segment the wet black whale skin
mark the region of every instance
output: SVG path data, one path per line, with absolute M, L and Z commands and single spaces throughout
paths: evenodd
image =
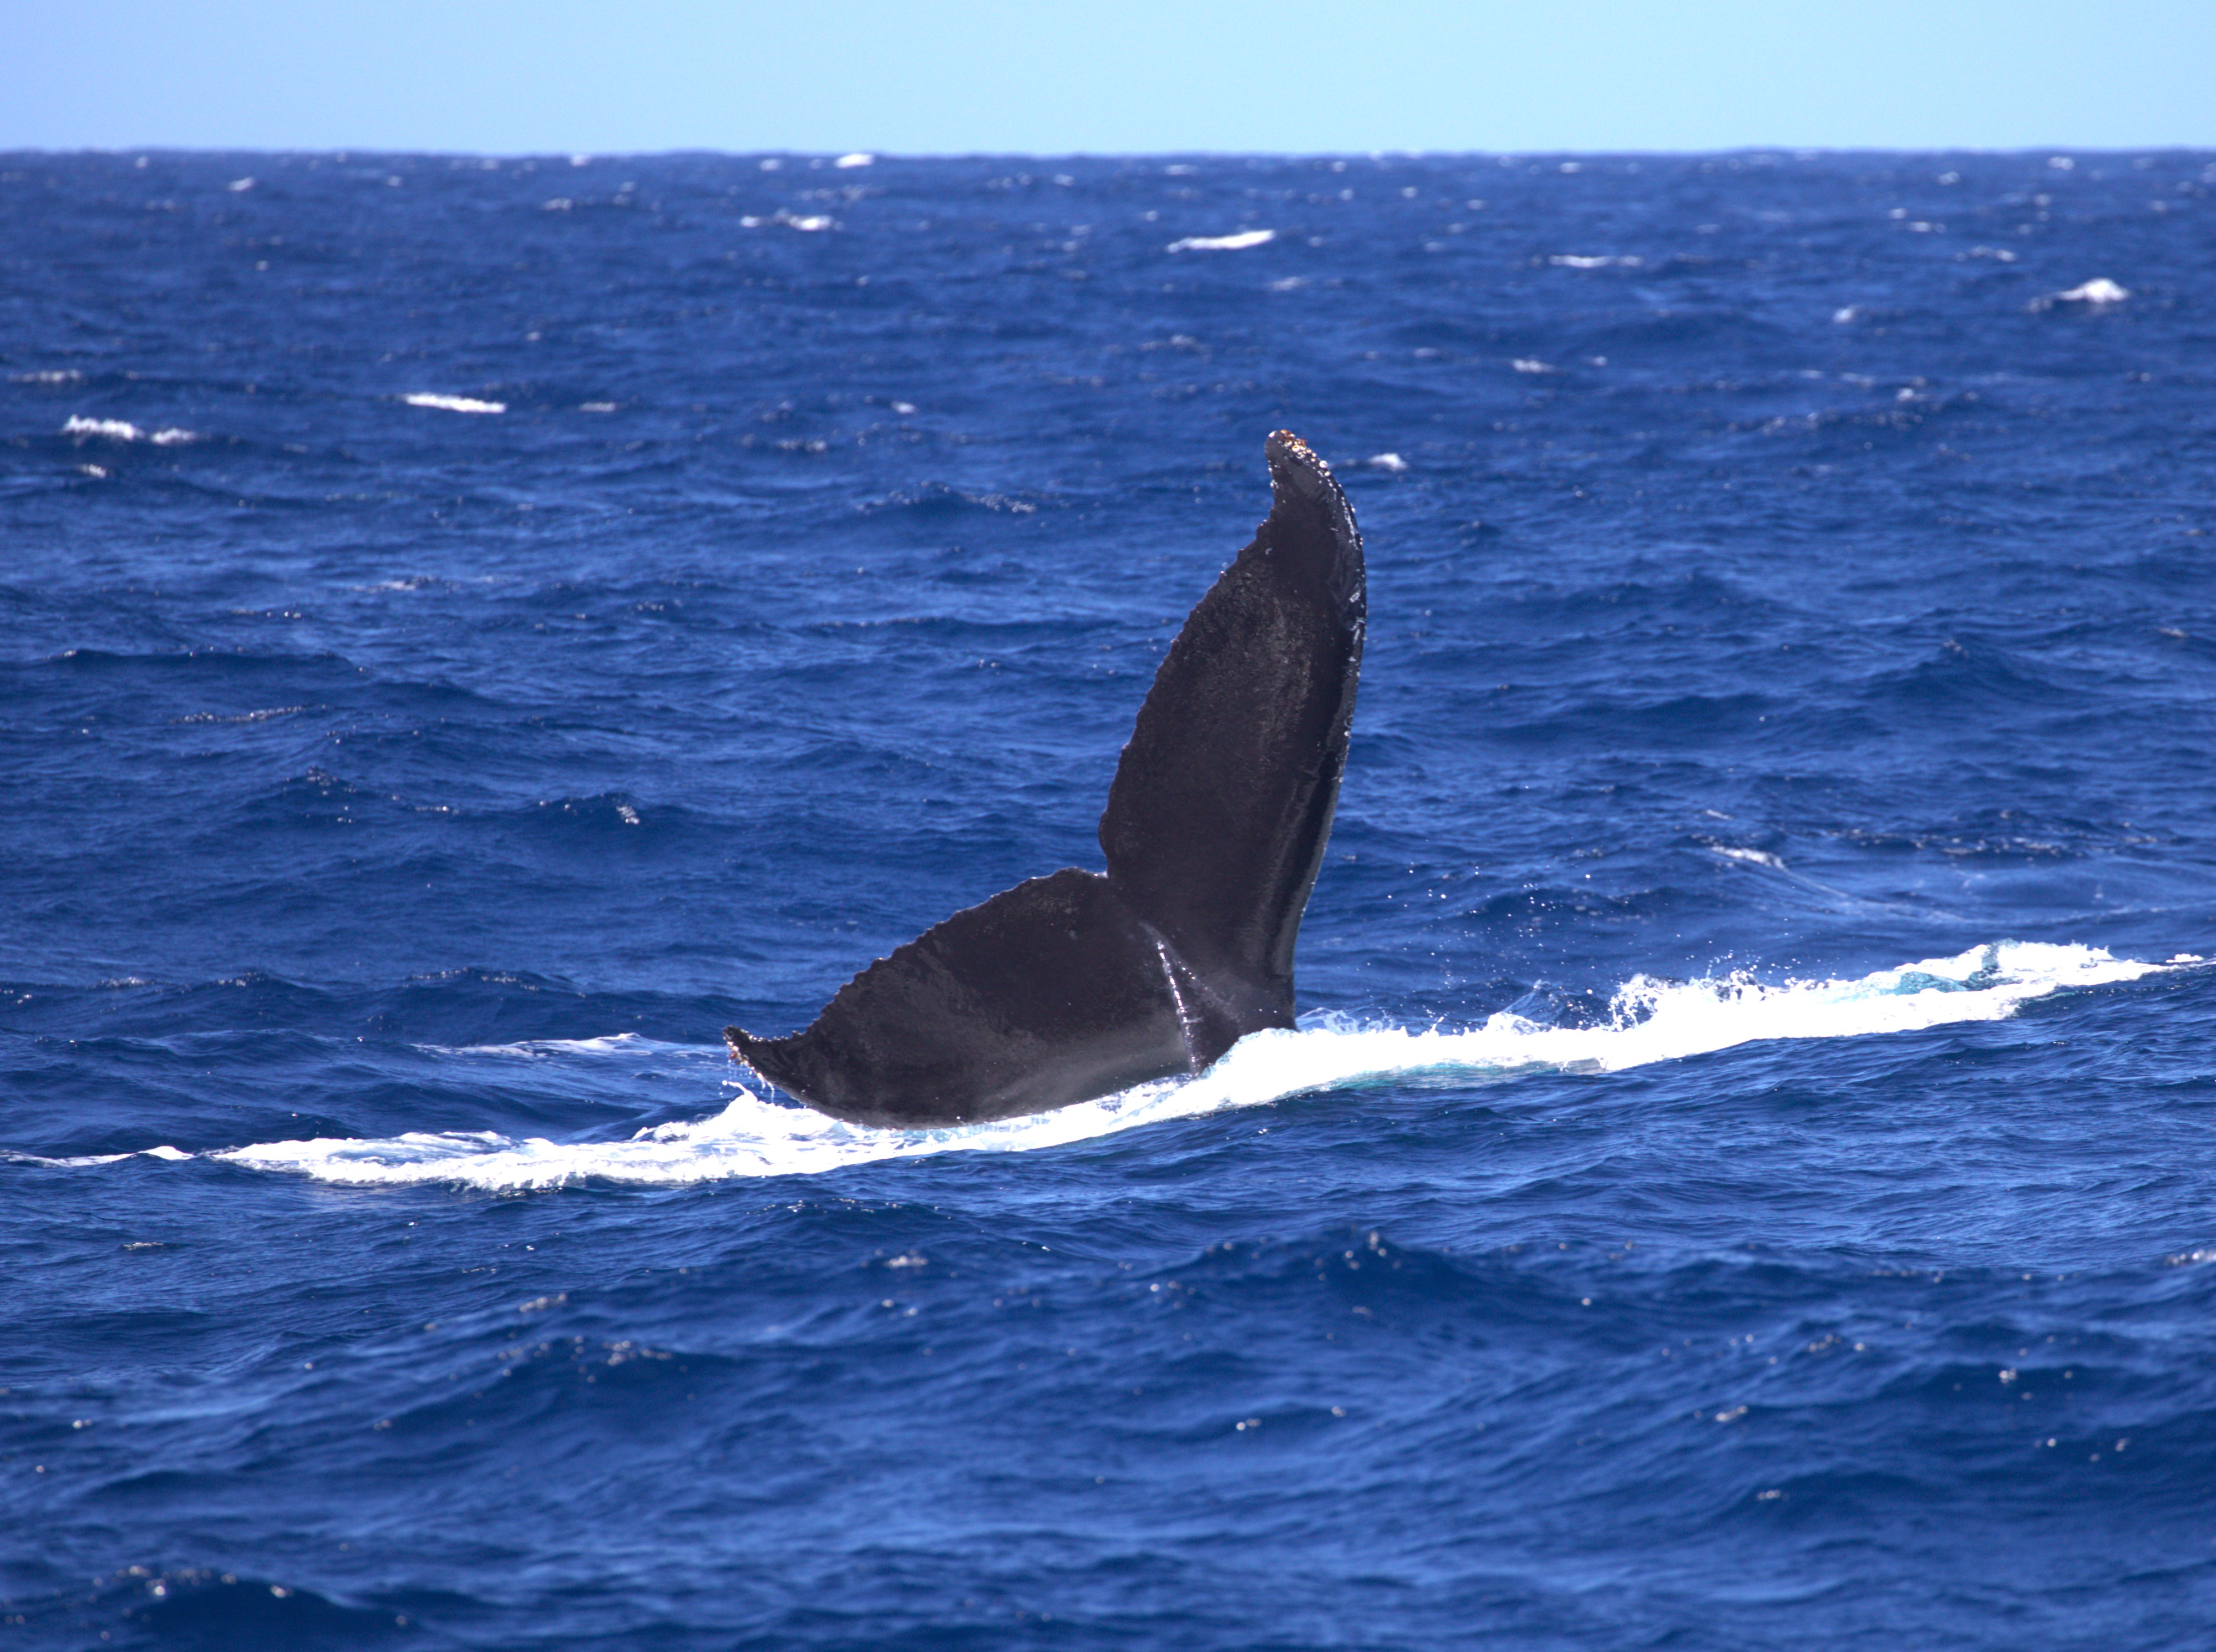
M 913 1128 L 983 1121 L 1047 1111 L 1155 1079 L 1201 1071 L 1251 1031 L 1294 1026 L 1294 956 L 1298 928 L 1328 840 L 1348 744 L 1366 618 L 1363 548 L 1350 507 L 1327 466 L 1296 435 L 1277 431 L 1265 442 L 1273 506 L 1255 537 L 1193 609 L 1157 673 L 1118 766 L 1099 829 L 1107 873 L 1066 869 L 1029 880 L 953 915 L 854 977 L 804 1031 L 773 1040 L 727 1028 L 731 1050 L 766 1081 L 832 1117 L 873 1126 Z

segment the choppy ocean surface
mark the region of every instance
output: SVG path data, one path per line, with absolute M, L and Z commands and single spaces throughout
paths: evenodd
M 848 158 L 0 156 L 0 1646 L 569 1648 L 2182 1647 L 2216 1612 L 2216 157 L 2163 154 L 957 161 Z M 1368 536 L 1371 629 L 1338 829 L 1302 933 L 1300 1030 L 1250 1039 L 1209 1074 L 1028 1120 L 904 1136 L 834 1125 L 748 1082 L 717 1032 L 799 1026 L 851 972 L 957 908 L 1056 866 L 1099 864 L 1093 832 L 1121 743 L 1167 638 L 1267 508 L 1261 440 L 1282 425 L 1335 463 Z

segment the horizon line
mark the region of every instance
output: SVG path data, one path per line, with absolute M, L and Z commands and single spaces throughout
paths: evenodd
M 907 151 L 877 148 L 726 148 L 704 145 L 644 148 L 502 150 L 342 145 L 322 146 L 127 145 L 0 147 L 0 157 L 166 156 L 260 156 L 344 158 L 354 155 L 431 158 L 582 161 L 689 157 L 845 162 L 853 170 L 885 162 L 981 160 L 1079 161 L 1185 160 L 1351 160 L 1485 158 L 1673 159 L 1776 155 L 1797 158 L 1839 156 L 2123 157 L 2155 153 L 2216 154 L 2216 145 L 2159 142 L 2130 145 L 2051 144 L 1925 146 L 1755 143 L 1714 147 L 1468 149 L 1395 147 L 1344 150 L 1191 149 L 1130 150 L 976 150 Z

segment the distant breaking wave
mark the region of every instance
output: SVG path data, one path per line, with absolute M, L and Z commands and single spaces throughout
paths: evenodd
M 179 428 L 163 428 L 149 432 L 127 421 L 71 416 L 62 428 L 62 434 L 83 438 L 95 437 L 125 442 L 150 441 L 157 446 L 170 446 L 198 440 L 196 432 Z
M 713 1117 L 644 1129 L 629 1141 L 569 1143 L 483 1132 L 410 1132 L 388 1139 L 322 1138 L 256 1143 L 206 1156 L 225 1163 L 350 1185 L 450 1184 L 508 1193 L 596 1181 L 662 1186 L 819 1172 L 950 1151 L 1024 1151 L 1076 1143 L 1156 1122 L 1274 1102 L 1306 1092 L 1398 1082 L 1460 1083 L 1542 1073 L 1610 1073 L 1760 1041 L 1844 1038 L 2005 1019 L 2024 1003 L 2063 990 L 2130 981 L 2201 959 L 2182 953 L 2163 965 L 2121 959 L 2088 946 L 2004 942 L 1857 977 L 1764 985 L 1740 975 L 1680 983 L 1634 977 L 1616 992 L 1607 1021 L 1586 1027 L 1548 1026 L 1505 1011 L 1468 1031 L 1333 1025 L 1253 1034 L 1202 1076 L 1144 1085 L 1103 1100 L 998 1123 L 920 1131 L 869 1130 L 770 1101 L 745 1089 Z M 622 1036 L 443 1051 L 459 1057 L 635 1058 L 646 1041 Z M 123 1154 L 35 1163 L 102 1164 L 140 1156 Z M 170 1146 L 145 1150 L 169 1161 L 192 1157 Z
M 1276 238 L 1276 231 L 1269 229 L 1259 229 L 1213 237 L 1197 236 L 1183 237 L 1169 244 L 1166 250 L 1172 253 L 1203 250 L 1239 250 L 1268 243 Z
M 400 398 L 408 405 L 468 414 L 494 415 L 507 412 L 507 404 L 501 402 L 443 393 L 424 391 L 406 394 Z

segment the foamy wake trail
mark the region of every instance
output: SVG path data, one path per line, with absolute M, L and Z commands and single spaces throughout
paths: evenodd
M 231 1164 L 355 1185 L 444 1183 L 508 1192 L 593 1180 L 662 1186 L 825 1171 L 867 1162 L 953 1151 L 1022 1151 L 1082 1141 L 1163 1120 L 1271 1102 L 1308 1091 L 1398 1082 L 1466 1082 L 1535 1072 L 1611 1072 L 1763 1040 L 1842 1038 L 2004 1019 L 2025 1002 L 2062 990 L 2122 982 L 2201 960 L 2182 953 L 2164 965 L 2114 958 L 2104 950 L 2072 946 L 2003 943 L 1856 978 L 1761 984 L 1742 976 L 1678 983 L 1634 977 L 1617 992 L 1608 1021 L 1585 1027 L 1548 1026 L 1503 1012 L 1471 1031 L 1330 1025 L 1252 1035 L 1203 1076 L 1138 1087 L 1108 1099 L 1000 1123 L 920 1131 L 866 1130 L 767 1100 L 742 1089 L 722 1112 L 699 1121 L 658 1125 L 623 1142 L 564 1143 L 481 1132 L 413 1132 L 383 1141 L 328 1138 L 254 1144 L 209 1156 Z M 643 1042 L 619 1038 L 447 1051 L 454 1058 L 580 1062 L 642 1049 Z

